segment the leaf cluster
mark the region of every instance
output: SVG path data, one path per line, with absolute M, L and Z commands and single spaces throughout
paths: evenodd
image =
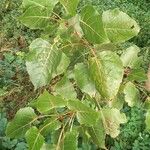
M 55 34 L 46 38 L 37 38 L 29 45 L 29 52 L 26 57 L 26 68 L 31 81 L 34 86 L 35 90 L 42 88 L 44 89 L 39 96 L 26 107 L 19 110 L 16 114 L 13 120 L 8 123 L 6 131 L 6 135 L 11 138 L 25 138 L 28 144 L 29 150 L 51 149 L 76 150 L 79 146 L 78 138 L 82 138 L 84 144 L 91 143 L 97 148 L 107 149 L 106 140 L 107 135 L 114 139 L 120 135 L 120 126 L 128 121 L 126 115 L 121 110 L 125 102 L 130 107 L 141 106 L 140 92 L 136 84 L 138 82 L 143 83 L 146 79 L 145 71 L 140 68 L 141 64 L 141 59 L 138 55 L 140 50 L 135 44 L 123 50 L 121 54 L 118 54 L 117 49 L 118 45 L 125 42 L 138 35 L 140 28 L 136 21 L 126 14 L 118 9 L 108 10 L 100 13 L 91 5 L 87 5 L 82 8 L 80 12 L 77 12 L 78 8 L 79 0 L 73 0 L 67 1 L 63 0 L 49 1 L 45 0 L 41 1 L 37 0 L 23 0 L 22 6 L 24 10 L 22 15 L 19 18 L 22 23 L 29 28 L 34 29 L 39 29 L 44 31 L 55 31 Z M 149 130 L 149 109 L 146 115 L 145 123 Z M 56 7 L 61 5 L 63 11 L 57 15 Z M 45 139 L 49 135 L 49 142 Z
M 129 0 L 123 0 L 125 1 L 119 0 L 111 0 L 107 1 L 103 0 L 82 0 L 80 4 L 81 7 L 88 3 L 90 3 L 96 7 L 99 11 L 111 9 L 118 8 L 123 11 L 130 15 L 132 17 L 136 19 L 140 25 L 141 29 L 139 35 L 130 40 L 130 41 L 134 43 L 140 47 L 148 47 L 150 46 L 149 33 L 149 28 L 150 24 L 149 22 L 150 18 L 149 13 L 150 15 L 150 9 L 149 11 L 150 3 L 146 0 L 140 0 L 142 1 L 134 0 L 135 1 Z

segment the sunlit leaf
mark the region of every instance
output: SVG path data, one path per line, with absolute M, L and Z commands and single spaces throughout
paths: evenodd
M 35 114 L 33 109 L 29 107 L 25 107 L 25 108 L 20 109 L 16 114 L 14 118 L 11 122 L 8 123 L 6 131 L 6 135 L 11 138 L 20 138 L 24 137 L 24 136 L 26 132 L 29 128 L 31 124 L 32 123 L 34 122 L 37 116 L 35 115 L 37 114 Z
M 56 150 L 56 145 L 48 144 L 43 144 L 42 148 L 39 150 Z
M 29 150 L 40 150 L 42 146 L 44 143 L 44 138 L 40 133 L 38 129 L 34 126 L 28 130 L 25 135 L 25 137 L 29 147 Z
M 62 5 L 63 5 L 69 15 L 70 14 L 72 16 L 74 16 L 76 14 L 77 6 L 78 6 L 79 0 L 59 0 Z
M 23 0 L 23 3 L 22 4 L 25 9 L 25 11 L 20 18 L 20 20 L 23 24 L 32 29 L 42 29 L 48 26 L 51 15 L 52 12 L 54 7 L 58 2 L 58 0 L 52 1 L 54 0 Z
M 38 38 L 31 43 L 30 47 L 30 51 L 28 55 L 27 61 L 26 62 L 27 70 L 30 76 L 30 78 L 35 88 L 36 89 L 43 86 L 47 85 L 50 81 L 52 77 L 53 72 L 55 72 L 60 62 L 61 58 L 61 53 L 56 47 L 56 46 L 49 44 L 50 43 L 40 38 Z
M 102 111 L 104 118 L 104 120 L 103 121 L 106 133 L 112 137 L 113 138 L 117 137 L 119 135 L 120 131 L 119 128 L 121 123 L 122 124 L 127 122 L 127 120 L 125 114 L 121 113 L 120 112 L 118 109 L 112 108 L 104 108 Z
M 62 55 L 60 63 L 58 66 L 56 71 L 53 76 L 55 76 L 63 73 L 66 72 L 67 69 L 70 63 L 70 60 L 63 52 Z
M 133 83 L 129 82 L 127 83 L 126 84 L 124 88 L 125 100 L 128 104 L 131 108 L 132 107 L 139 104 L 139 91 L 138 90 Z
M 55 0 L 23 0 L 22 4 L 24 8 L 25 7 L 26 8 L 31 6 L 35 6 L 43 8 L 52 10 L 54 7 L 58 2 L 58 0 L 53 1 Z
M 123 42 L 128 40 L 135 36 L 139 33 L 140 29 L 138 25 L 135 20 L 134 20 L 127 15 L 127 14 L 123 12 L 118 9 L 116 9 L 112 10 L 104 11 L 102 16 L 104 25 L 104 27 L 109 38 L 111 42 Z
M 121 82 L 122 82 L 123 74 L 124 71 L 122 63 L 118 55 L 113 52 L 109 51 L 105 51 L 98 53 L 98 55 L 90 59 L 89 63 L 89 67 L 90 73 L 92 79 L 95 83 L 96 89 L 98 90 L 102 97 L 110 99 L 114 99 L 114 98 L 118 92 Z
M 132 46 L 126 49 L 121 56 L 121 61 L 122 59 L 123 65 L 124 67 L 128 67 L 133 68 L 134 66 L 134 65 L 138 59 L 138 54 L 140 51 L 140 50 L 137 46 L 133 45 L 135 46 Z

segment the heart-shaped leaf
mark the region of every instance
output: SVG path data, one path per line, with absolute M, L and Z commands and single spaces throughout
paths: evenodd
M 80 21 L 82 29 L 84 33 L 85 38 L 91 43 L 94 44 L 108 43 L 109 41 L 104 30 L 103 25 L 102 19 L 102 15 L 99 14 L 97 10 L 95 10 L 93 6 L 89 5 L 85 6 L 81 11 L 81 19 Z
M 50 81 L 54 72 L 56 72 L 57 66 L 59 65 L 61 58 L 61 54 L 62 54 L 57 48 L 55 45 L 52 45 L 48 42 L 40 38 L 38 38 L 31 43 L 30 47 L 30 51 L 28 55 L 27 61 L 26 62 L 27 70 L 30 76 L 30 78 L 35 88 L 36 89 L 43 86 L 47 85 Z
M 139 33 L 140 29 L 138 25 L 135 20 L 134 20 L 127 15 L 127 14 L 123 12 L 118 10 L 119 9 L 113 9 L 115 10 L 110 10 L 103 12 L 102 18 L 103 18 L 104 27 L 106 31 L 107 35 L 111 42 L 123 42 L 128 40 L 135 36 Z
M 10 122 L 8 123 L 6 131 L 6 135 L 11 138 L 20 138 L 24 137 L 24 136 L 26 132 L 29 128 L 31 124 L 32 123 L 34 122 L 37 116 L 35 115 L 37 114 L 35 114 L 33 109 L 29 107 L 25 107 L 27 108 L 23 108 L 19 110 L 16 114 L 14 119 Z
M 99 53 L 98 54 L 98 55 L 94 57 L 89 60 L 89 68 L 91 77 L 94 82 L 97 89 L 103 98 L 114 99 L 118 92 L 120 85 L 122 81 L 124 71 L 122 63 L 119 57 L 116 53 L 109 51 L 104 51 Z

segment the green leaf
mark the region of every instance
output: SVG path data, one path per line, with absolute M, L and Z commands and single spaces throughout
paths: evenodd
M 56 150 L 56 145 L 48 144 L 43 144 L 42 148 L 39 150 Z
M 107 43 L 105 44 L 98 44 L 94 45 L 94 49 L 99 52 L 106 51 L 116 51 L 117 47 L 114 43 Z
M 112 101 L 111 102 L 111 107 L 113 108 L 117 108 L 115 109 L 121 110 L 123 108 L 124 102 L 124 95 L 122 93 L 118 93 L 118 94 L 114 100 Z
M 80 22 L 80 17 L 77 13 L 76 15 L 68 20 L 68 23 L 69 27 L 72 27 L 74 31 L 77 35 L 78 37 L 82 38 L 83 34 L 82 27 L 81 29 Z
M 120 131 L 119 128 L 121 123 L 122 124 L 127 122 L 127 121 L 126 117 L 124 113 L 120 113 L 120 111 L 118 109 L 114 108 L 104 108 L 102 111 L 104 118 L 104 120 L 103 121 L 106 133 L 112 137 L 113 138 L 117 137 L 119 135 Z
M 78 16 L 76 16 L 72 18 L 66 23 L 68 23 L 68 27 L 66 27 L 65 22 L 62 22 L 59 27 L 58 32 L 59 36 L 60 34 L 61 42 L 62 44 L 60 48 L 70 59 L 70 66 L 74 66 L 75 64 L 79 62 L 83 62 L 84 59 L 88 53 L 89 50 L 87 48 L 83 43 L 81 40 L 82 34 L 80 30 L 79 25 Z
M 31 124 L 32 123 L 33 123 L 37 116 L 35 115 L 37 114 L 35 114 L 33 109 L 29 107 L 25 107 L 27 108 L 23 108 L 19 110 L 16 114 L 14 119 L 10 122 L 8 124 L 6 130 L 6 135 L 11 138 L 20 138 L 24 137 L 24 136 L 26 132 L 29 128 Z
M 69 100 L 67 105 L 69 109 L 76 112 L 76 115 L 77 119 L 80 124 L 84 124 L 88 126 L 92 126 L 96 124 L 96 123 L 99 118 L 99 113 L 94 110 L 91 108 L 82 103 L 81 101 L 77 100 Z
M 104 27 L 108 36 L 111 42 L 123 42 L 128 40 L 135 36 L 139 33 L 140 29 L 136 21 L 131 18 L 125 13 L 117 9 L 113 9 L 115 10 L 110 10 L 103 12 L 102 18 L 103 18 Z
M 144 103 L 144 107 L 146 110 L 150 110 L 150 97 L 147 97 L 147 98 Z
M 59 95 L 63 98 L 68 99 L 75 99 L 77 96 L 77 94 L 73 86 L 73 85 L 65 75 L 55 86 L 55 92 L 53 92 L 57 95 Z
M 78 7 L 79 0 L 59 0 L 62 5 L 63 5 L 69 15 L 70 14 L 72 16 L 76 15 L 77 5 Z
M 62 54 L 62 55 L 60 63 L 57 68 L 56 73 L 52 76 L 55 76 L 63 73 L 66 72 L 67 69 L 70 63 L 70 61 L 68 57 L 63 53 Z
M 40 150 L 41 148 L 44 143 L 44 137 L 43 137 L 35 126 L 34 126 L 28 130 L 25 135 L 25 137 L 29 147 L 29 150 Z
M 77 150 L 78 146 L 78 132 L 76 131 L 69 131 L 71 132 L 67 132 L 65 133 L 64 142 L 64 150 Z
M 99 11 L 95 10 L 93 6 L 89 5 L 85 6 L 81 11 L 81 21 L 80 19 L 82 29 L 84 33 L 85 38 L 91 43 L 94 44 L 108 43 L 109 41 L 104 30 L 103 26 L 102 17 L 98 12 Z
M 129 75 L 128 75 L 127 79 L 130 81 L 135 81 L 142 82 L 147 80 L 147 76 L 144 69 L 143 68 L 139 68 L 137 69 L 133 69 Z
M 89 127 L 83 125 L 79 127 L 78 130 L 80 134 L 80 137 L 82 137 L 82 143 L 84 143 L 88 144 L 90 140 L 90 136 L 88 132 L 87 131 Z
M 32 6 L 28 8 L 22 15 L 22 16 L 19 17 L 19 19 L 21 22 L 23 24 L 28 27 L 32 29 L 42 29 L 44 28 L 49 24 L 50 16 L 51 13 L 47 9 L 43 10 L 41 8 L 34 6 Z
M 46 91 L 43 91 L 45 92 L 38 97 L 36 106 L 39 112 L 44 113 L 45 113 L 51 110 L 52 109 L 56 108 L 65 107 L 66 103 L 67 102 L 63 99 L 57 96 L 54 96 L 50 94 Z
M 50 44 L 46 41 L 40 38 L 38 38 L 31 43 L 30 48 L 30 52 L 28 56 L 29 56 L 26 62 L 27 70 L 30 76 L 30 78 L 35 88 L 36 89 L 43 86 L 47 85 L 50 81 L 52 77 L 53 72 L 55 72 L 60 62 L 61 58 L 61 52 L 57 49 L 55 45 L 52 45 Z
M 131 108 L 132 107 L 138 104 L 139 104 L 139 91 L 138 90 L 133 83 L 130 82 L 126 83 L 126 84 L 124 88 L 125 100 L 128 104 Z
M 74 71 L 75 75 L 75 79 L 77 83 L 77 84 L 82 91 L 90 95 L 90 96 L 94 96 L 96 92 L 96 91 L 95 87 L 90 78 L 89 74 L 88 67 L 82 63 L 78 63 L 75 67 Z
M 98 54 L 97 58 L 96 56 L 90 59 L 89 64 L 89 68 L 91 77 L 95 84 L 96 88 L 99 92 L 103 98 L 114 99 L 118 92 L 120 85 L 122 81 L 124 71 L 122 63 L 118 55 L 113 52 L 109 51 L 105 51 L 98 53 Z
M 39 127 L 40 133 L 44 136 L 48 135 L 48 134 L 57 130 L 60 128 L 61 128 L 61 123 L 56 119 L 58 118 L 49 118 L 51 119 L 46 119 L 43 124 Z
M 102 120 L 100 119 L 99 119 L 96 124 L 95 126 L 91 127 L 88 128 L 88 132 L 90 135 L 92 139 L 93 143 L 94 143 L 99 147 L 105 149 L 106 149 L 105 144 L 105 139 L 106 135 Z
M 150 110 L 148 110 L 147 109 L 145 122 L 146 126 L 146 130 L 150 131 Z
M 98 91 L 101 95 L 102 97 L 107 98 L 109 97 L 107 92 L 107 88 L 105 75 L 104 68 L 103 68 L 101 60 L 97 59 L 99 58 L 94 57 L 92 58 L 90 58 L 89 61 L 89 68 L 90 76 L 92 80 L 95 84 L 95 86 Z
M 26 9 L 25 11 L 20 18 L 20 21 L 26 26 L 32 29 L 42 29 L 48 26 L 51 14 L 51 11 L 52 13 L 54 7 L 58 2 L 58 0 L 53 1 L 53 0 L 23 0 L 23 7 L 27 8 Z
M 55 0 L 23 0 L 22 4 L 23 6 L 23 7 L 27 8 L 31 6 L 35 6 L 47 9 L 53 10 L 54 6 L 58 3 L 58 0 L 53 1 Z
M 121 61 L 122 59 L 123 65 L 124 67 L 128 67 L 133 68 L 134 66 L 134 65 L 138 59 L 138 54 L 140 51 L 140 49 L 135 45 L 133 46 L 132 46 L 126 49 L 121 56 Z
M 107 91 L 109 96 L 109 99 L 114 99 L 114 98 L 117 94 L 120 87 L 121 82 L 122 82 L 124 71 L 122 63 L 119 57 L 116 53 L 109 51 L 104 51 L 100 53 L 99 54 L 99 59 L 102 60 L 102 64 L 104 68 L 105 75 L 107 87 Z

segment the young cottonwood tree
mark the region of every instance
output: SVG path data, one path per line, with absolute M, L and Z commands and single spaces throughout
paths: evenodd
M 124 50 L 120 57 L 117 52 L 118 50 L 117 45 L 124 42 L 139 34 L 140 29 L 137 23 L 125 13 L 117 9 L 104 11 L 103 13 L 99 13 L 91 4 L 84 7 L 77 13 L 79 0 L 23 0 L 22 5 L 25 11 L 19 19 L 26 26 L 32 29 L 40 29 L 49 36 L 43 36 L 45 39 L 39 38 L 34 40 L 29 47 L 29 52 L 26 61 L 26 67 L 31 81 L 36 89 L 43 87 L 50 87 L 51 91 L 44 91 L 37 99 L 30 103 L 28 107 L 23 108 L 19 110 L 13 120 L 7 125 L 6 134 L 11 138 L 20 138 L 25 137 L 28 144 L 29 150 L 48 150 L 53 149 L 76 150 L 79 146 L 86 145 L 89 150 L 91 142 L 98 148 L 106 149 L 105 142 L 106 134 L 114 138 L 118 136 L 120 124 L 127 123 L 126 114 L 119 112 L 125 102 L 131 107 L 140 103 L 138 90 L 132 81 L 140 79 L 134 79 L 134 74 L 128 78 L 124 78 L 124 73 L 127 68 L 132 68 L 134 69 L 139 60 L 138 54 L 139 48 L 134 45 Z M 83 140 L 78 144 L 79 138 Z

